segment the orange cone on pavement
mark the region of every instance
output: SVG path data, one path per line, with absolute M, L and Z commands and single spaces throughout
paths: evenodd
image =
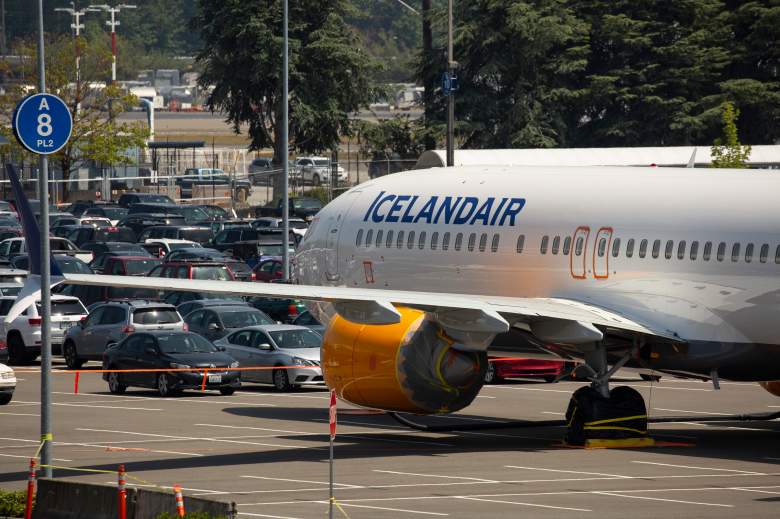
M 25 519 L 30 519 L 32 511 L 33 505 L 33 500 L 35 493 L 36 464 L 35 458 L 30 458 L 30 466 L 28 479 L 27 496 L 26 506 L 25 513 Z
M 121 464 L 118 469 L 118 515 L 119 519 L 126 519 L 127 515 L 126 508 L 126 475 L 125 466 Z
M 185 515 L 185 511 L 182 490 L 180 485 L 174 485 L 173 489 L 174 489 L 175 494 L 176 510 L 179 516 L 183 518 Z

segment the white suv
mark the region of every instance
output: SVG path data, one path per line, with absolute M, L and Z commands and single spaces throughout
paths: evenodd
M 332 164 L 331 160 L 325 157 L 299 157 L 295 163 L 295 175 L 304 183 L 310 183 L 316 186 L 324 182 L 328 182 L 331 177 L 332 169 Z M 343 167 L 337 165 L 336 179 L 338 183 L 346 183 L 349 177 Z
M 12 297 L 0 297 L 0 339 L 6 342 L 8 350 L 10 364 L 25 364 L 34 360 L 40 355 L 41 345 L 41 333 L 40 300 L 31 305 L 20 315 L 10 323 L 5 323 L 4 319 L 16 298 Z M 51 327 L 50 334 L 53 353 L 58 353 L 61 349 L 65 333 L 69 328 L 88 316 L 88 312 L 77 297 L 52 294 L 51 299 Z
M 0 405 L 6 405 L 11 401 L 17 382 L 14 371 L 9 367 L 3 364 L 0 364 Z

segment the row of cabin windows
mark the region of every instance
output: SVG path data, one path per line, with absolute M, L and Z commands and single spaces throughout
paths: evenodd
M 357 247 L 379 247 L 403 249 L 404 244 L 408 250 L 416 247 L 421 250 L 429 246 L 431 250 L 437 250 L 440 246 L 443 251 L 449 250 L 452 236 L 450 232 L 441 233 L 441 242 L 439 232 L 430 233 L 430 241 L 426 231 L 417 232 L 413 231 L 399 231 L 395 233 L 392 229 L 385 232 L 381 229 L 376 231 L 370 229 L 364 233 L 364 229 L 360 229 L 357 234 L 355 243 Z M 467 251 L 473 251 L 478 247 L 479 252 L 483 252 L 487 249 L 489 236 L 486 232 L 479 235 L 479 241 L 477 246 L 477 233 L 470 233 L 467 239 Z M 464 233 L 457 233 L 454 238 L 453 250 L 460 251 L 463 247 Z M 491 252 L 498 252 L 500 238 L 499 234 L 493 234 L 490 245 Z

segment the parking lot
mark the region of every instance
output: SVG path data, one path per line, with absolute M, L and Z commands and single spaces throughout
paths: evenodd
M 754 384 L 726 383 L 716 392 L 709 383 L 666 378 L 653 385 L 629 374 L 621 381 L 642 391 L 654 416 L 681 416 L 682 423 L 652 425 L 652 434 L 661 445 L 642 449 L 583 450 L 561 446 L 559 428 L 523 428 L 423 434 L 403 427 L 386 415 L 357 410 L 340 402 L 338 436 L 335 449 L 336 497 L 345 515 L 351 518 L 456 517 L 655 517 L 662 513 L 672 517 L 777 517 L 780 488 L 779 422 L 697 424 L 699 416 L 780 410 L 780 401 Z M 190 391 L 177 398 L 161 399 L 151 391 L 131 389 L 124 395 L 111 395 L 98 374 L 81 374 L 78 394 L 73 394 L 73 374 L 54 374 L 54 464 L 65 467 L 113 470 L 122 462 L 137 485 L 183 486 L 186 496 L 206 496 L 236 502 L 242 517 L 291 518 L 321 517 L 327 513 L 328 479 L 327 392 L 316 388 L 281 394 L 268 387 L 247 385 L 232 396 Z M 424 419 L 427 423 L 472 424 L 478 421 L 518 419 L 545 420 L 562 418 L 570 394 L 580 383 L 570 382 L 549 384 L 527 380 L 486 387 L 473 405 L 457 416 Z M 21 489 L 25 486 L 27 461 L 38 448 L 40 370 L 33 366 L 17 370 L 20 381 L 13 403 L 0 409 L 0 487 Z M 114 484 L 115 475 L 55 471 L 56 476 Z

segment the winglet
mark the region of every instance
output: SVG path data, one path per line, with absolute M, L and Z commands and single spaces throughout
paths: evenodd
M 695 147 L 694 146 L 693 151 L 693 152 L 686 167 L 689 168 L 694 168 L 695 166 L 695 160 L 697 148 Z

